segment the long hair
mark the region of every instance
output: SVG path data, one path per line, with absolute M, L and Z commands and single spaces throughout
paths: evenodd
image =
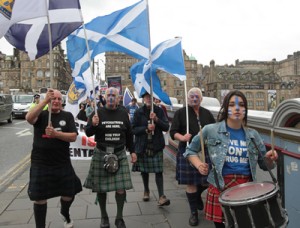
M 222 104 L 219 112 L 217 118 L 218 122 L 220 122 L 224 120 L 226 121 L 228 118 L 228 112 L 229 102 L 232 96 L 236 96 L 241 97 L 244 103 L 245 111 L 245 115 L 243 121 L 243 122 L 246 127 L 247 123 L 247 117 L 248 109 L 247 100 L 245 96 L 242 92 L 238 90 L 233 90 L 235 91 L 230 91 L 225 97 Z

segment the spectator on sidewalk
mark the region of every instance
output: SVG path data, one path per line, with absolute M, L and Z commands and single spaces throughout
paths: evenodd
M 107 192 L 115 191 L 115 198 L 117 205 L 117 212 L 115 222 L 116 228 L 127 228 L 123 219 L 123 209 L 126 198 L 126 190 L 133 189 L 131 178 L 125 147 L 130 152 L 132 163 L 136 162 L 136 155 L 134 151 L 133 136 L 131 127 L 128 115 L 125 109 L 118 107 L 119 96 L 119 92 L 117 88 L 111 87 L 106 90 L 105 96 L 106 102 L 105 107 L 100 107 L 97 111 L 97 115 L 93 112 L 90 117 L 85 130 L 88 137 L 95 135 L 95 140 L 97 144 L 95 148 L 91 163 L 89 172 L 83 187 L 90 189 L 94 192 L 97 192 L 97 201 L 100 204 L 101 218 L 100 228 L 106 228 L 110 227 L 108 214 L 106 208 L 107 196 Z
M 71 205 L 74 200 L 76 194 L 82 190 L 80 179 L 76 175 L 71 163 L 69 150 L 70 142 L 74 142 L 77 137 L 77 130 L 75 125 L 74 118 L 71 113 L 62 110 L 62 94 L 57 90 L 49 89 L 44 100 L 39 103 L 26 114 L 26 119 L 34 128 L 34 133 L 33 148 L 31 154 L 31 158 L 30 177 L 28 189 L 29 199 L 35 202 L 33 207 L 35 220 L 37 228 L 45 228 L 47 208 L 47 201 L 48 199 L 60 196 L 61 209 L 60 210 L 61 215 L 65 222 L 63 227 L 68 228 L 73 228 L 73 222 L 70 217 L 69 210 Z M 48 122 L 49 110 L 43 110 L 44 106 L 51 102 L 52 100 L 51 119 L 50 125 Z
M 151 112 L 151 97 L 149 93 L 146 93 L 142 96 L 144 101 L 144 106 L 143 106 L 136 110 L 132 126 L 135 137 L 135 149 L 138 158 L 136 163 L 132 166 L 132 171 L 136 171 L 141 172 L 143 182 L 144 186 L 144 193 L 143 200 L 148 202 L 150 197 L 149 180 L 149 173 L 155 173 L 155 179 L 158 191 L 159 198 L 158 202 L 158 206 L 166 206 L 170 204 L 170 200 L 166 198 L 164 194 L 163 179 L 163 150 L 165 146 L 165 143 L 163 135 L 163 131 L 168 131 L 169 127 L 169 123 L 162 109 L 157 106 L 154 106 L 154 112 Z M 153 124 L 151 123 L 153 120 Z

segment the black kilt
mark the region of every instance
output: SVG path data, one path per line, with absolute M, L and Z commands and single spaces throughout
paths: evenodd
M 82 191 L 82 187 L 80 179 L 76 175 L 71 163 L 67 165 L 62 167 L 43 166 L 32 164 L 30 168 L 30 179 L 28 189 L 28 193 L 30 200 L 35 201 L 44 200 L 60 196 L 67 196 L 72 197 L 78 193 Z
M 190 162 L 182 155 L 185 151 L 185 147 L 179 147 L 178 150 L 176 157 L 176 179 L 178 182 L 178 184 L 187 185 L 199 185 L 208 186 L 207 177 L 207 175 L 204 175 L 200 174 L 198 170 L 190 164 Z M 206 163 L 210 163 L 206 152 Z
M 106 152 L 101 150 L 96 147 L 94 150 L 94 152 L 90 166 L 89 172 L 87 177 L 83 186 L 89 189 L 92 189 L 93 192 L 99 192 L 103 193 L 113 191 L 124 189 L 127 190 L 133 188 L 129 167 L 128 161 L 125 149 L 115 153 L 119 160 L 119 169 L 116 173 L 112 174 L 107 172 L 104 168 L 104 157 L 106 154 Z

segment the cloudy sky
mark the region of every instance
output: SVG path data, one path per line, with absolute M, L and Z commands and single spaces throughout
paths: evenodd
M 236 59 L 242 60 L 254 60 L 269 61 L 275 58 L 279 60 L 285 59 L 288 55 L 300 50 L 300 33 L 299 12 L 300 4 L 299 0 L 148 0 L 150 15 L 150 25 L 151 43 L 152 49 L 158 44 L 163 41 L 178 36 L 182 36 L 182 45 L 188 55 L 193 55 L 199 62 L 207 66 L 213 58 L 218 65 L 227 64 L 234 64 Z M 81 5 L 84 19 L 86 23 L 97 16 L 104 15 L 125 7 L 137 2 L 137 0 L 81 0 Z M 0 38 L 0 51 L 7 54 L 12 54 L 12 48 L 5 40 L 5 38 Z

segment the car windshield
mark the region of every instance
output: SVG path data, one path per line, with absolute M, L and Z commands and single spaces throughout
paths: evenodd
M 31 103 L 33 99 L 33 96 L 31 95 L 15 95 L 13 99 L 14 103 Z

